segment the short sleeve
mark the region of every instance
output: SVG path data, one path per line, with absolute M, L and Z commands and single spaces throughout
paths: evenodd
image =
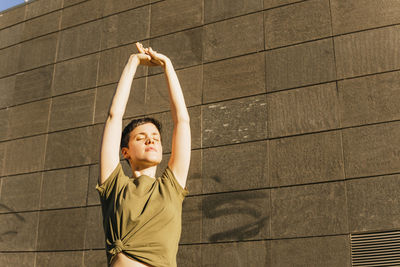
M 182 201 L 189 193 L 187 187 L 184 188 L 180 185 L 171 169 L 170 169 L 168 165 L 167 167 L 162 175 L 162 178 L 164 178 L 168 180 L 172 185 L 174 187 Z
M 123 171 L 122 166 L 120 162 L 119 161 L 117 165 L 115 168 L 103 184 L 99 185 L 97 181 L 97 183 L 95 188 L 99 193 L 100 197 L 107 199 L 113 191 L 115 191 L 119 192 L 129 181 L 129 177 L 126 176 Z

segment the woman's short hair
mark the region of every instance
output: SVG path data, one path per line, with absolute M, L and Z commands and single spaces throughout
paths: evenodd
M 122 133 L 121 140 L 120 148 L 127 147 L 128 149 L 128 145 L 130 137 L 130 133 L 137 127 L 143 124 L 150 123 L 154 124 L 158 130 L 161 136 L 161 131 L 162 127 L 161 123 L 157 120 L 153 118 L 149 117 L 144 117 L 146 118 L 134 119 L 124 128 L 124 129 Z

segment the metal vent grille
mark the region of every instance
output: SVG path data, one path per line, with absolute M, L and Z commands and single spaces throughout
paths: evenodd
M 351 242 L 352 266 L 374 266 L 378 267 L 385 266 L 400 266 L 400 231 L 393 231 L 389 232 L 370 233 L 364 234 L 350 234 Z

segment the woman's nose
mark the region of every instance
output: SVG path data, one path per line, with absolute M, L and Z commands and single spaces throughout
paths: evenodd
M 154 140 L 151 138 L 147 138 L 146 140 L 146 144 L 154 143 Z

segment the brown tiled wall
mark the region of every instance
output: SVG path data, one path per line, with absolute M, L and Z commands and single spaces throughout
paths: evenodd
M 182 235 L 178 255 L 178 266 L 350 266 L 350 249 L 349 234 L 373 231 L 400 230 L 400 16 L 400 1 L 396 0 L 141 0 L 35 0 L 0 13 L 0 266 L 106 266 L 100 202 L 96 190 L 101 135 L 111 99 L 129 55 L 136 52 L 134 42 L 140 41 L 169 56 L 177 70 L 191 117 L 192 131 L 192 158 L 188 182 L 190 194 L 184 201 Z M 172 125 L 166 85 L 161 69 L 140 67 L 136 74 L 123 123 L 135 117 L 150 115 L 160 119 L 166 128 L 164 137 L 165 157 L 160 167 L 165 167 L 170 152 Z M 123 162 L 126 173 L 129 167 Z

